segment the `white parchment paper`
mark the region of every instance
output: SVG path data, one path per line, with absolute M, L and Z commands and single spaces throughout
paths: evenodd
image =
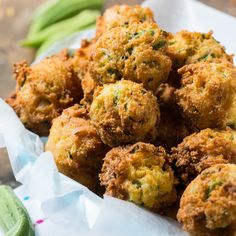
M 38 136 L 27 130 L 24 127 L 12 109 L 4 101 L 0 99 L 0 147 L 7 147 L 8 152 L 13 171 L 16 178 L 22 185 L 15 190 L 17 194 L 28 210 L 31 218 L 35 226 L 36 235 L 45 236 L 68 236 L 82 235 L 87 236 L 141 236 L 146 235 L 150 236 L 187 235 L 181 230 L 181 226 L 174 220 L 154 214 L 131 203 L 105 196 L 103 199 L 94 194 L 85 187 L 63 175 L 58 172 L 51 153 L 43 151 L 43 144 Z M 236 19 L 193 0 L 148 0 L 142 5 L 149 6 L 153 10 L 158 24 L 167 31 L 176 32 L 183 29 L 206 32 L 213 29 L 216 39 L 226 46 L 228 54 L 236 52 Z M 79 47 L 81 39 L 86 38 L 91 38 L 94 34 L 94 30 L 89 30 L 72 36 L 55 44 L 46 52 L 37 59 L 36 62 L 47 56 L 51 55 L 63 48 L 67 48 L 74 49 Z

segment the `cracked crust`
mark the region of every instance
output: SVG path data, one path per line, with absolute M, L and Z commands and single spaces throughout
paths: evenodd
M 171 60 L 165 54 L 167 42 L 166 38 L 168 34 L 167 32 L 163 31 L 154 23 L 149 23 L 145 22 L 139 24 L 135 23 L 126 28 L 118 27 L 112 29 L 104 33 L 97 41 L 94 46 L 92 53 L 90 65 L 90 72 L 92 77 L 98 84 L 113 83 L 121 79 L 131 80 L 138 83 L 142 83 L 145 88 L 154 92 L 155 92 L 160 83 L 167 80 L 171 67 Z
M 159 107 L 156 99 L 150 91 L 145 90 L 141 84 L 138 84 L 131 81 L 122 80 L 114 84 L 105 85 L 96 91 L 90 110 L 90 118 L 97 129 L 103 142 L 112 147 L 127 143 L 135 143 L 133 142 L 148 140 L 149 142 L 154 141 L 156 134 L 156 128 L 159 122 L 160 113 L 159 112 Z
M 179 106 L 180 106 L 183 116 L 193 130 L 197 130 L 207 128 L 225 128 L 227 125 L 233 128 L 236 123 L 236 111 L 235 107 L 236 101 L 236 70 L 234 66 L 228 63 L 211 63 L 203 62 L 201 63 L 193 64 L 185 66 L 177 71 L 182 75 L 182 76 L 180 89 L 176 90 L 176 98 Z
M 168 44 L 168 54 L 172 59 L 173 64 L 174 68 L 179 68 L 185 65 L 190 64 L 201 62 L 226 62 L 233 63 L 233 55 L 228 55 L 225 50 L 225 49 L 219 42 L 215 40 L 213 36 L 213 32 L 211 31 L 207 33 L 195 32 L 191 32 L 184 30 L 174 35 L 170 34 Z
M 5 100 L 12 106 L 23 123 L 27 128 L 36 133 L 43 136 L 48 135 L 52 120 L 61 114 L 62 110 L 72 105 L 76 102 L 79 102 L 82 96 L 81 86 L 79 81 L 73 70 L 72 64 L 68 56 L 66 50 L 60 53 L 45 59 L 35 65 L 29 66 L 26 61 L 14 65 L 15 78 L 17 83 L 16 87 L 15 96 Z
M 78 105 L 65 109 L 61 115 L 53 120 L 53 122 L 45 149 L 52 152 L 56 163 L 60 172 L 79 182 L 94 191 L 98 189 L 99 185 L 98 180 L 98 173 L 100 172 L 102 164 L 102 159 L 104 156 L 107 149 L 101 140 L 95 128 L 89 119 L 86 109 Z
M 106 190 L 106 194 L 125 200 L 127 200 L 148 208 L 156 212 L 160 212 L 165 207 L 171 205 L 176 201 L 177 197 L 174 185 L 176 184 L 176 180 L 168 163 L 168 156 L 163 147 L 156 147 L 150 144 L 139 142 L 135 144 L 122 147 L 117 147 L 108 152 L 105 158 L 100 177 L 101 184 L 105 186 Z
M 142 7 L 138 5 L 133 6 L 125 5 L 116 5 L 106 10 L 102 16 L 98 17 L 97 21 L 97 25 L 96 38 L 98 38 L 107 31 L 113 28 L 121 26 L 122 27 L 126 27 L 130 25 L 135 22 L 141 23 L 146 22 L 150 22 L 148 23 L 154 22 L 154 18 L 153 13 L 150 8 L 144 7 Z
M 236 229 L 235 224 L 236 226 L 236 165 L 232 164 L 218 164 L 205 170 L 189 184 L 181 198 L 180 204 L 180 208 L 177 215 L 178 221 L 183 224 L 184 229 L 192 235 L 197 236 L 228 236 L 235 235 Z
M 217 164 L 231 163 L 236 164 L 236 131 L 230 129 L 224 130 L 216 130 L 206 129 L 199 132 L 200 133 L 195 133 L 185 138 L 176 148 L 172 148 L 172 157 L 175 164 L 178 175 L 184 185 L 188 185 L 193 179 L 205 169 Z

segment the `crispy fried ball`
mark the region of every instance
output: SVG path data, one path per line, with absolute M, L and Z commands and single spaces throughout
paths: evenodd
M 145 23 L 133 24 L 126 28 L 122 27 L 116 27 L 104 33 L 98 40 L 93 47 L 90 66 L 90 72 L 92 77 L 98 84 L 113 83 L 123 78 L 127 80 L 131 80 L 138 83 L 142 83 L 145 88 L 155 92 L 160 83 L 167 80 L 171 67 L 171 60 L 165 55 L 165 51 L 167 43 L 166 37 L 168 34 L 160 29 L 155 23 L 149 23 Z
M 106 194 L 125 200 L 127 200 L 148 208 L 154 211 L 159 211 L 164 207 L 172 204 L 176 199 L 175 185 L 176 181 L 171 168 L 168 163 L 168 157 L 163 147 L 155 147 L 154 145 L 140 142 L 136 143 L 136 144 L 123 147 L 118 147 L 114 148 L 106 154 L 100 177 L 100 183 L 106 187 Z
M 80 82 L 74 72 L 72 64 L 66 52 L 62 52 L 43 60 L 37 64 L 30 66 L 25 61 L 15 65 L 15 76 L 17 83 L 15 96 L 11 98 L 7 99 L 7 101 L 14 109 L 26 127 L 39 135 L 48 135 L 52 119 L 60 115 L 62 110 L 80 101 L 82 94 Z
M 224 128 L 227 126 L 236 127 L 236 68 L 232 65 L 228 63 L 212 63 L 203 62 L 185 66 L 177 71 L 182 75 L 181 88 L 176 92 L 178 104 L 181 107 L 184 118 L 189 122 L 193 129 L 216 128 Z
M 181 199 L 180 206 L 177 217 L 179 221 L 183 224 L 184 229 L 192 235 L 201 236 L 224 236 L 222 235 L 232 236 L 236 234 L 236 165 L 232 164 L 218 164 L 204 171 L 196 178 L 192 181 L 185 191 Z
M 152 12 L 150 8 L 145 7 L 141 7 L 140 5 L 131 6 L 127 5 L 116 5 L 104 11 L 104 14 L 97 19 L 97 27 L 96 38 L 100 37 L 104 32 L 118 26 L 127 27 L 131 24 L 135 22 L 137 23 L 150 22 L 154 22 L 154 17 Z
M 166 82 L 171 86 L 175 88 L 180 88 L 180 77 L 177 72 L 177 69 L 187 64 L 192 64 L 205 61 L 210 62 L 227 62 L 232 63 L 233 59 L 232 55 L 228 55 L 225 51 L 225 48 L 218 42 L 212 36 L 213 32 L 204 33 L 196 32 L 190 32 L 185 30 L 178 32 L 175 36 L 169 33 L 168 42 L 167 54 L 172 60 L 172 69 Z
M 190 32 L 185 30 L 181 31 L 174 35 L 170 35 L 169 39 L 168 48 L 169 55 L 172 59 L 174 67 L 179 68 L 183 66 L 183 65 L 207 61 L 209 62 L 220 61 L 218 60 L 232 63 L 233 59 L 232 55 L 228 55 L 225 51 L 225 49 L 220 43 L 215 40 L 213 36 L 212 37 L 213 32 L 204 33 L 196 32 Z
M 182 118 L 178 109 L 175 109 L 170 107 L 160 106 L 160 114 L 161 114 L 160 118 L 160 122 L 157 129 L 157 135 L 156 142 L 155 142 L 158 146 L 162 146 L 168 151 L 173 147 L 182 142 L 182 141 L 185 137 L 189 135 L 189 131 L 184 122 Z
M 98 173 L 100 172 L 102 164 L 102 158 L 104 157 L 106 149 L 99 137 L 95 128 L 88 119 L 86 110 L 78 105 L 71 106 L 73 107 L 65 109 L 61 115 L 53 120 L 53 123 L 46 146 L 46 150 L 52 152 L 59 171 L 89 188 L 93 191 L 97 190 L 99 185 L 98 178 Z
M 95 40 L 83 40 L 81 44 L 81 48 L 77 49 L 72 60 L 74 70 L 81 81 L 82 88 L 83 92 L 83 98 L 80 103 L 82 104 L 89 110 L 93 98 L 93 94 L 96 87 L 96 83 L 95 82 L 88 71 L 89 61 L 89 59 L 91 55 L 91 51 L 94 41 Z
M 91 53 L 91 49 L 94 41 L 92 40 L 82 40 L 81 45 L 81 47 L 75 50 L 73 58 L 72 57 L 72 62 L 75 73 L 76 73 L 80 80 L 84 80 L 83 79 L 88 70 L 89 56 L 90 58 Z
M 122 80 L 113 84 L 105 85 L 96 92 L 90 110 L 90 117 L 93 123 L 96 127 L 101 138 L 104 143 L 112 147 L 117 146 L 121 144 L 146 140 L 150 141 L 154 140 L 156 133 L 156 127 L 159 121 L 159 107 L 156 99 L 150 91 L 145 90 L 141 84 L 138 84 L 131 81 Z
M 205 169 L 215 164 L 230 163 L 236 164 L 236 131 L 229 129 L 223 131 L 219 130 L 205 129 L 197 133 L 195 133 L 185 138 L 182 143 L 177 146 L 176 148 L 172 148 L 172 157 L 174 160 L 178 175 L 181 179 L 181 182 L 187 185 L 188 183 Z
M 87 109 L 89 112 L 91 104 L 93 100 L 93 96 L 97 85 L 93 79 L 92 78 L 89 72 L 87 73 L 86 73 L 82 81 L 81 80 L 82 89 L 83 87 L 83 92 L 84 96 L 80 103 L 80 104 L 84 105 Z

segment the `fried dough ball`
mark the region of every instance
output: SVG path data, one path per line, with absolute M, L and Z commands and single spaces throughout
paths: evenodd
M 72 62 L 75 73 L 76 73 L 80 80 L 84 80 L 83 79 L 88 70 L 89 56 L 90 58 L 91 53 L 91 49 L 93 44 L 93 40 L 82 40 L 81 45 L 81 47 L 75 50 L 74 55 L 72 59 Z
M 72 60 L 74 70 L 81 81 L 82 88 L 83 92 L 83 98 L 80 103 L 82 104 L 89 110 L 93 98 L 93 94 L 96 87 L 96 83 L 95 82 L 88 71 L 89 63 L 89 59 L 91 55 L 91 51 L 94 41 L 95 40 L 83 40 L 81 44 L 81 48 L 77 49 Z
M 116 27 L 104 33 L 94 45 L 91 58 L 90 71 L 92 77 L 98 84 L 113 83 L 121 79 L 131 80 L 138 83 L 142 83 L 145 88 L 155 92 L 160 83 L 167 80 L 171 67 L 171 60 L 165 54 L 167 42 L 166 38 L 168 34 L 160 29 L 155 23 L 140 23 L 138 24 L 134 23 L 126 28 L 122 27 Z
M 77 181 L 86 186 L 93 191 L 97 191 L 99 187 L 98 174 L 101 170 L 102 162 L 102 158 L 104 157 L 106 149 L 99 137 L 95 128 L 88 119 L 86 110 L 78 105 L 71 106 L 73 107 L 65 109 L 61 115 L 53 120 L 52 126 L 46 146 L 46 150 L 52 152 L 57 166 L 60 172 Z
M 90 74 L 91 73 L 86 73 L 82 81 L 81 80 L 82 89 L 83 87 L 83 92 L 84 96 L 80 103 L 81 104 L 85 106 L 88 111 L 90 110 L 90 107 L 93 100 L 93 96 L 97 85 L 93 79 L 92 78 Z
M 104 11 L 104 14 L 97 19 L 97 29 L 96 36 L 97 38 L 103 34 L 106 31 L 118 26 L 127 27 L 131 24 L 135 22 L 137 23 L 150 22 L 154 22 L 154 18 L 153 13 L 150 8 L 144 7 L 142 7 L 138 5 L 133 6 L 125 5 L 116 5 Z
M 150 91 L 145 90 L 141 84 L 138 84 L 131 81 L 122 80 L 112 84 L 105 85 L 95 92 L 95 96 L 90 109 L 90 118 L 97 129 L 103 142 L 111 147 L 120 145 L 126 143 L 131 143 L 148 139 L 149 141 L 154 140 L 156 133 L 156 127 L 158 124 L 160 115 L 159 112 L 159 107 L 156 99 Z
M 236 131 L 230 129 L 224 130 L 218 130 L 206 129 L 202 130 L 198 133 L 195 133 L 185 138 L 176 148 L 172 148 L 172 157 L 175 163 L 179 177 L 181 178 L 181 182 L 187 185 L 188 183 L 205 169 L 215 164 L 219 164 L 230 163 L 236 164 Z
M 228 55 L 225 51 L 225 49 L 220 43 L 215 40 L 213 36 L 212 37 L 213 32 L 204 33 L 196 32 L 191 32 L 184 30 L 174 35 L 170 35 L 168 46 L 168 50 L 169 54 L 172 59 L 174 67 L 179 68 L 183 66 L 183 65 L 206 61 L 210 62 L 221 61 L 233 63 L 233 59 L 232 55 Z
M 101 185 L 104 185 L 106 189 L 106 194 L 125 200 L 131 201 L 138 205 L 146 207 L 154 211 L 159 211 L 164 207 L 170 205 L 175 202 L 176 196 L 175 185 L 176 181 L 171 168 L 168 163 L 168 157 L 163 147 L 156 147 L 150 144 L 139 142 L 137 144 L 114 148 L 106 154 L 100 176 Z
M 236 69 L 230 63 L 211 63 L 203 62 L 185 66 L 177 71 L 182 75 L 181 88 L 176 91 L 177 99 L 179 106 L 181 107 L 183 116 L 190 124 L 193 130 L 208 128 L 224 128 L 227 126 L 236 127 Z
M 173 147 L 180 143 L 185 137 L 189 135 L 189 131 L 184 122 L 178 110 L 173 108 L 169 107 L 160 106 L 160 112 L 161 116 L 160 118 L 160 122 L 157 128 L 157 133 L 156 144 L 164 147 L 168 151 Z
M 43 60 L 37 64 L 30 66 L 25 61 L 15 65 L 15 76 L 17 83 L 15 96 L 6 100 L 14 109 L 25 126 L 32 131 L 40 135 L 48 135 L 52 119 L 60 115 L 62 110 L 80 101 L 82 94 L 80 82 L 74 72 L 72 64 L 66 52 L 62 52 Z
M 204 171 L 190 183 L 183 195 L 180 202 L 180 208 L 177 215 L 179 222 L 183 224 L 184 229 L 192 235 L 201 236 L 232 236 L 236 234 L 236 165 L 232 164 L 218 164 Z

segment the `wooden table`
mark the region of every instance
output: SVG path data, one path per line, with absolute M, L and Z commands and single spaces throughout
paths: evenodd
M 22 48 L 16 43 L 25 36 L 30 20 L 31 12 L 41 3 L 45 0 L 0 0 L 0 79 L 1 83 L 0 88 L 0 97 L 6 97 L 13 89 L 15 84 L 12 78 L 12 63 L 20 61 L 23 59 L 25 59 L 30 62 L 34 56 L 34 52 L 31 50 Z M 0 150 L 0 184 L 3 183 L 9 184 L 15 187 L 16 183 L 13 178 L 11 170 L 6 151 L 5 149 Z M 236 0 L 201 0 L 201 1 L 229 14 L 236 16 Z M 105 0 L 105 8 L 115 4 L 126 3 L 133 4 L 137 4 L 142 2 L 142 0 Z

